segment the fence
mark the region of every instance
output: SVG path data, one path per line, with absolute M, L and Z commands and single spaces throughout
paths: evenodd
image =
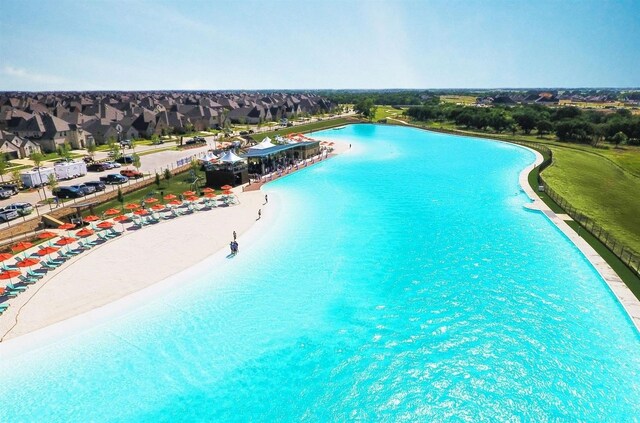
M 538 185 L 543 188 L 544 192 L 574 220 L 580 224 L 585 230 L 596 238 L 604 245 L 633 272 L 640 277 L 640 256 L 599 225 L 592 219 L 580 211 L 554 190 L 547 184 L 542 175 L 542 171 L 548 167 L 553 163 L 553 155 L 552 150 L 542 144 L 530 142 L 510 141 L 510 142 L 528 147 L 538 151 L 546 157 L 538 167 Z

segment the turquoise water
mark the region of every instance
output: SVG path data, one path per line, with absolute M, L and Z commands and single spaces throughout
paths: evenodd
M 640 337 L 602 280 L 583 257 L 542 215 L 522 209 L 527 199 L 518 186 L 518 172 L 534 160 L 533 154 L 517 147 L 483 140 L 456 137 L 397 127 L 358 125 L 316 135 L 353 143 L 351 151 L 266 186 L 267 193 L 280 203 L 280 213 L 271 228 L 251 245 L 242 244 L 239 257 L 212 264 L 204 274 L 174 292 L 119 319 L 0 364 L 0 421 L 214 421 L 349 420 L 378 421 L 511 420 L 628 421 L 640 415 Z

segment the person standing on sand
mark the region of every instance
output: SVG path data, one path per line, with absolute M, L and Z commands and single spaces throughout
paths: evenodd
M 265 204 L 269 203 L 268 202 L 268 196 L 269 195 L 265 194 Z
M 261 209 L 259 209 L 258 212 L 258 221 L 261 217 Z
M 234 253 L 235 255 L 234 248 L 234 242 L 232 242 L 234 241 L 230 242 L 230 248 L 232 256 Z
M 233 240 L 236 241 L 237 235 L 235 229 L 233 232 Z

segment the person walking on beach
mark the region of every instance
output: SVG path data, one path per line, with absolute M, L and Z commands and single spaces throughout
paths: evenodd
M 258 212 L 258 221 L 261 217 L 261 209 L 259 209 Z
M 233 232 L 233 240 L 236 241 L 237 235 L 235 229 Z
M 265 204 L 269 203 L 268 202 L 268 196 L 269 195 L 265 194 Z
M 234 249 L 234 242 L 232 242 L 234 241 L 230 242 L 230 250 L 232 255 L 235 254 Z

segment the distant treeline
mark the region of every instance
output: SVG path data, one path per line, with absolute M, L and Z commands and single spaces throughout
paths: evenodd
M 389 105 L 393 106 L 402 105 L 421 105 L 426 103 L 430 103 L 434 96 L 430 93 L 426 91 L 406 91 L 403 90 L 399 91 L 321 91 L 317 92 L 320 96 L 324 97 L 333 102 L 339 104 L 354 104 L 369 99 L 373 100 L 373 103 L 379 105 Z
M 596 111 L 584 111 L 575 107 L 568 107 L 550 108 L 539 105 L 526 105 L 511 107 L 473 107 L 443 104 L 410 107 L 406 112 L 407 116 L 419 121 L 452 121 L 457 125 L 480 130 L 486 130 L 490 128 L 499 133 L 506 131 L 516 132 L 520 131 L 525 134 L 530 134 L 535 130 L 538 135 L 554 133 L 560 141 L 565 141 L 596 144 L 603 139 L 617 144 L 626 143 L 640 146 L 640 116 L 633 116 L 629 110 L 618 110 L 613 113 L 604 113 Z

